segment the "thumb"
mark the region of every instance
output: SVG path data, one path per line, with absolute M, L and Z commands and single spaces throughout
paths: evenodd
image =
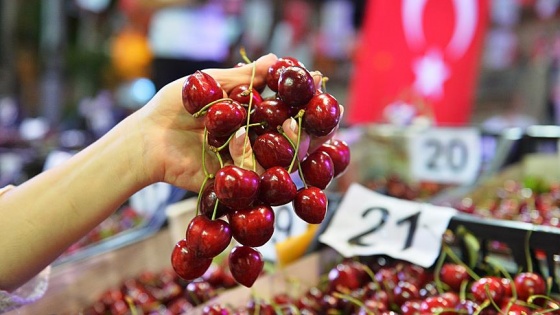
M 254 158 L 252 149 L 248 135 L 245 127 L 241 127 L 235 134 L 231 140 L 229 144 L 229 150 L 234 164 L 245 169 L 254 169 L 258 174 L 262 174 L 264 172 L 264 168 L 258 164 Z

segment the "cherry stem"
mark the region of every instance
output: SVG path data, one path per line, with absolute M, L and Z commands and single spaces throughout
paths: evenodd
M 510 274 L 500 262 L 496 260 L 492 257 L 487 257 L 486 260 L 487 263 L 495 268 L 501 273 L 513 284 L 513 279 Z M 515 285 L 511 285 L 512 294 L 513 300 L 517 300 L 517 293 Z
M 485 300 L 473 314 L 474 315 L 479 315 L 490 303 L 490 301 L 489 300 Z
M 298 120 L 298 131 L 296 143 L 294 149 L 295 149 L 295 153 L 289 167 L 288 171 L 290 174 L 292 170 L 295 162 L 298 157 L 299 150 L 301 139 L 301 133 L 302 127 L 301 129 L 302 122 L 302 118 L 306 110 L 302 109 L 297 113 L 296 117 Z M 289 141 L 289 139 L 287 136 L 286 139 L 287 137 Z M 293 142 L 292 145 L 293 147 Z
M 207 177 L 209 176 L 209 173 L 206 167 L 206 162 L 205 164 L 206 158 L 206 147 L 208 135 L 208 131 L 206 127 L 204 129 L 203 135 L 202 154 L 202 168 L 206 178 Z
M 248 64 L 250 64 L 252 62 L 247 56 L 246 51 L 244 47 L 241 47 L 240 50 L 240 54 L 243 60 Z
M 434 279 L 436 286 L 436 288 L 440 294 L 444 292 L 445 292 L 444 285 L 442 281 L 441 282 L 440 273 L 442 268 L 446 257 L 446 255 L 445 251 L 441 252 L 441 253 L 435 268 L 434 271 Z
M 216 218 L 217 211 L 219 202 L 219 201 L 216 197 L 216 200 L 214 206 L 212 217 L 212 220 L 215 220 Z
M 208 180 L 209 178 L 210 180 L 210 174 L 209 176 L 205 176 L 205 177 L 201 186 L 198 193 L 197 200 L 196 211 L 195 216 L 198 216 L 201 202 L 202 196 L 203 191 Z
M 249 101 L 247 112 L 246 131 L 244 140 L 243 147 L 241 166 L 239 167 L 243 168 L 245 153 L 246 153 L 246 149 L 249 138 L 249 130 L 250 120 L 251 114 L 250 116 L 253 100 L 253 86 L 256 70 L 256 63 L 252 61 L 252 71 L 250 83 L 248 88 L 250 92 Z
M 323 89 L 323 93 L 324 92 L 326 93 L 327 91 L 326 86 L 326 82 L 329 80 L 328 77 L 323 77 L 321 80 L 321 84 Z
M 220 102 L 233 102 L 233 99 L 229 98 L 222 98 L 211 102 L 207 104 L 198 111 L 195 113 L 193 115 L 194 118 L 197 118 L 204 115 L 208 109 L 209 108 L 213 105 Z
M 530 229 L 525 236 L 524 248 L 527 261 L 527 271 L 532 273 L 533 271 L 533 265 L 531 257 L 530 248 L 530 240 L 532 232 Z
M 223 168 L 224 166 L 224 165 L 221 155 L 219 151 L 216 151 L 215 153 L 217 157 L 219 162 L 220 168 Z
M 364 310 L 365 310 L 368 315 L 375 315 L 375 313 L 367 308 L 363 302 L 358 299 L 355 298 L 350 295 L 338 293 L 339 292 L 335 292 L 334 291 L 333 296 L 344 300 L 348 300 L 349 302 L 353 303 L 358 306 Z
M 467 273 L 475 280 L 481 279 L 480 278 L 480 277 L 458 257 L 457 256 L 450 247 L 444 244 L 443 249 L 448 256 L 455 262 L 462 265 L 466 268 Z
M 500 310 L 500 308 L 497 304 L 495 300 L 494 300 L 490 291 L 488 283 L 486 283 L 484 287 L 485 291 L 489 301 L 493 305 L 496 310 Z M 507 312 L 506 314 L 508 314 Z
M 460 300 L 465 300 L 466 298 L 466 290 L 469 283 L 469 281 L 468 280 L 464 280 L 461 282 L 459 294 Z

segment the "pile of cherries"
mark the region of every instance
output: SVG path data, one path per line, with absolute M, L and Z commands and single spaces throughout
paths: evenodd
M 513 315 L 532 314 L 560 314 L 560 301 L 550 296 L 547 292 L 546 282 L 542 276 L 533 272 L 522 272 L 515 275 L 489 274 L 480 277 L 463 264 L 451 261 L 447 261 L 434 269 L 428 269 L 400 260 L 386 261 L 382 263 L 346 259 L 330 269 L 324 282 L 312 287 L 303 294 L 295 296 L 285 293 L 278 293 L 270 301 L 254 297 L 245 305 L 236 307 L 209 302 L 204 306 L 203 314 L 237 315 L 248 314 L 266 315 L 271 314 L 300 315 L 347 314 L 370 315 L 428 315 L 479 314 L 486 315 L 509 314 Z
M 273 235 L 275 215 L 272 207 L 292 203 L 295 213 L 303 220 L 311 224 L 319 224 L 325 218 L 328 202 L 324 191 L 333 179 L 345 171 L 350 161 L 349 146 L 342 140 L 330 139 L 300 160 L 298 154 L 302 132 L 306 132 L 310 137 L 329 137 L 335 133 L 341 118 L 341 109 L 337 100 L 324 90 L 324 85 L 318 88 L 311 72 L 297 59 L 290 57 L 281 57 L 268 70 L 264 87 L 253 86 L 253 79 L 234 88 L 226 98 L 219 83 L 205 72 L 198 71 L 186 77 L 182 90 L 182 98 L 185 109 L 196 118 L 204 120 L 203 166 L 206 178 L 200 190 L 197 214 L 187 226 L 185 238 L 178 241 L 172 253 L 171 262 L 178 275 L 187 281 L 198 278 L 208 269 L 214 257 L 225 251 L 234 239 L 238 244 L 231 249 L 228 256 L 228 264 L 232 275 L 237 282 L 250 288 L 261 273 L 264 263 L 262 255 L 257 248 L 267 243 Z M 240 134 L 240 128 L 245 128 L 244 141 L 251 144 L 254 160 L 264 168 L 264 173 L 258 174 L 254 162 L 252 168 L 226 163 L 231 157 L 227 147 L 232 138 Z M 291 117 L 297 123 L 298 133 L 295 143 L 285 134 L 282 124 Z M 215 154 L 221 168 L 214 174 L 207 171 L 205 165 L 206 154 Z M 291 175 L 299 175 L 304 187 L 297 187 Z M 265 91 L 270 92 L 270 96 L 264 96 Z

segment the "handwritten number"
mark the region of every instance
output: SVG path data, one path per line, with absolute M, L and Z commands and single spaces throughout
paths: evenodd
M 421 211 L 416 213 L 410 216 L 403 218 L 398 221 L 397 222 L 398 227 L 399 226 L 407 222 L 411 222 L 410 223 L 409 231 L 403 249 L 403 251 L 411 247 L 414 236 L 417 226 L 418 219 L 420 215 Z
M 385 208 L 379 207 L 373 207 L 365 210 L 361 217 L 365 218 L 372 212 L 377 211 L 381 212 L 381 218 L 378 224 L 367 230 L 349 239 L 349 243 L 354 245 L 363 246 L 370 246 L 373 244 L 367 244 L 363 242 L 363 238 L 370 234 L 375 233 L 379 229 L 385 224 L 387 220 L 389 215 L 389 211 Z

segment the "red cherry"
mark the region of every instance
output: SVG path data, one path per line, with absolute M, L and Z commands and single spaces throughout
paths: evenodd
M 320 151 L 314 151 L 305 158 L 301 163 L 301 170 L 303 173 L 305 180 L 307 184 L 321 189 L 325 189 L 331 182 L 333 178 L 334 174 L 334 165 L 331 158 L 326 152 Z
M 237 282 L 247 287 L 251 287 L 254 283 L 261 273 L 264 266 L 264 262 L 261 253 L 257 250 L 247 246 L 236 246 L 231 251 L 228 258 L 229 267 L 232 275 Z
M 292 203 L 296 214 L 304 221 L 311 224 L 319 224 L 324 220 L 328 205 L 328 200 L 324 192 L 320 189 L 316 187 L 310 187 L 306 188 L 303 188 L 298 191 Z
M 217 295 L 217 294 L 213 287 L 207 282 L 198 278 L 197 280 L 188 283 L 185 289 L 185 296 L 190 303 L 195 306 L 200 305 L 206 302 Z
M 249 84 L 242 84 L 235 87 L 231 91 L 228 96 L 235 101 L 243 105 L 248 105 L 251 99 L 250 97 L 251 93 L 249 91 Z M 253 87 L 252 92 L 253 95 L 251 105 L 252 107 L 261 103 L 263 99 L 260 93 Z
M 280 74 L 278 85 L 278 97 L 288 105 L 295 108 L 301 108 L 309 102 L 315 94 L 316 89 L 314 81 L 309 71 L 304 68 L 297 66 L 291 66 L 284 69 Z
M 222 306 L 218 304 L 213 304 L 211 305 L 207 305 L 203 307 L 202 314 L 205 315 L 229 315 L 230 313 L 229 309 L 226 307 Z
M 381 301 L 376 300 L 372 298 L 367 298 L 367 299 L 363 301 L 363 306 L 359 308 L 358 313 L 356 314 L 360 315 L 379 314 L 379 313 L 384 312 L 388 310 L 388 305 L 384 303 Z
M 404 302 L 400 307 L 400 308 L 402 315 L 416 315 L 420 313 L 421 307 L 421 300 L 415 299 L 417 300 L 409 300 Z
M 185 280 L 192 280 L 199 277 L 203 275 L 209 267 L 212 261 L 212 258 L 205 258 L 197 257 L 194 251 L 188 250 L 186 239 L 181 239 L 183 240 L 178 241 L 174 248 L 172 252 L 171 259 L 171 263 L 173 268 L 179 277 Z
M 291 66 L 299 66 L 305 69 L 305 66 L 295 58 L 291 57 L 282 57 L 277 59 L 277 60 L 274 64 L 270 66 L 267 72 L 266 79 L 266 84 L 272 91 L 277 92 L 278 90 L 278 84 L 280 76 L 284 69 Z
M 290 176 L 288 172 L 285 168 L 278 166 L 267 169 L 261 176 L 259 194 L 259 200 L 264 203 L 273 206 L 277 206 L 285 204 L 293 200 L 297 192 L 297 187 Z
M 434 314 L 451 315 L 455 312 L 440 312 L 444 309 L 451 309 L 452 307 L 447 300 L 440 296 L 432 296 L 424 299 L 421 303 L 421 307 L 420 311 L 429 314 Z
M 253 106 L 253 111 L 250 118 L 250 123 L 259 123 L 263 125 L 253 127 L 257 134 L 262 134 L 266 132 L 276 132 L 278 127 L 282 125 L 284 121 L 290 117 L 290 107 L 280 99 L 276 98 L 272 99 L 265 99 L 260 103 Z
M 334 166 L 334 176 L 335 178 L 343 174 L 346 170 L 350 163 L 350 149 L 348 145 L 345 141 L 333 139 L 321 145 L 317 150 L 325 152 L 330 156 L 333 162 Z
M 364 285 L 367 279 L 363 266 L 359 263 L 351 260 L 348 260 L 343 262 L 336 265 L 335 267 L 331 268 L 328 274 L 328 292 L 336 291 L 343 292 L 356 290 Z
M 339 123 L 340 119 L 340 109 L 338 101 L 331 95 L 327 93 L 323 93 L 314 96 L 306 105 L 302 123 L 305 130 L 311 135 L 319 137 L 328 135 L 335 130 Z
M 420 298 L 418 287 L 414 283 L 406 281 L 399 281 L 393 289 L 393 302 L 400 307 L 404 303 L 409 300 L 415 300 Z
M 294 156 L 295 150 L 290 143 L 284 136 L 277 132 L 267 132 L 257 137 L 256 141 L 253 145 L 253 150 L 256 159 L 263 168 L 267 169 L 276 166 L 280 166 L 285 168 L 289 167 Z
M 206 105 L 223 97 L 223 91 L 217 81 L 212 77 L 206 73 L 201 71 L 196 71 L 195 73 L 188 75 L 185 79 L 182 89 L 182 99 L 184 107 L 190 114 L 194 114 L 202 109 Z
M 385 289 L 389 289 L 392 290 L 397 284 L 399 282 L 396 270 L 390 267 L 382 267 L 374 275 L 375 279 L 378 283 L 382 283 Z
M 263 245 L 271 238 L 274 231 L 274 223 L 275 215 L 273 209 L 267 205 L 259 205 L 254 207 L 245 209 L 237 210 L 230 214 L 228 217 L 232 231 L 233 238 L 243 245 L 254 247 L 258 247 Z
M 207 182 L 205 187 L 202 192 L 200 199 L 200 212 L 204 215 L 212 220 L 214 212 L 215 204 L 218 199 L 215 192 L 214 184 L 214 180 L 212 179 Z M 233 211 L 229 207 L 225 206 L 222 202 L 219 202 L 216 211 L 215 219 L 217 219 Z
M 232 232 L 229 225 L 226 221 L 219 219 L 212 220 L 204 215 L 198 215 L 192 219 L 186 231 L 187 246 L 193 251 L 196 256 L 204 258 L 212 258 L 223 252 L 230 244 L 232 237 Z
M 496 303 L 500 302 L 504 296 L 504 289 L 501 281 L 499 277 L 487 276 L 489 277 L 483 277 L 475 281 L 471 285 L 471 292 L 476 302 L 481 303 L 490 298 L 489 297 L 488 294 L 490 294 L 490 296 Z
M 235 101 L 230 102 L 226 101 L 222 101 L 212 105 L 208 110 L 205 119 L 205 126 L 210 134 L 216 137 L 228 137 L 239 129 L 246 122 L 247 116 L 247 112 L 245 108 Z
M 519 300 L 526 301 L 530 296 L 537 295 L 542 295 L 546 293 L 546 283 L 543 277 L 533 272 L 524 272 L 516 275 L 513 279 L 517 294 Z
M 233 209 L 240 209 L 250 207 L 253 202 L 257 197 L 258 193 L 260 177 L 256 172 L 231 165 L 222 167 L 217 173 L 216 172 L 214 185 L 216 194 L 220 202 Z
M 445 263 L 442 267 L 440 271 L 440 280 L 447 285 L 454 291 L 459 293 L 462 282 L 470 280 L 470 277 L 467 271 L 466 267 L 460 264 L 452 263 Z

